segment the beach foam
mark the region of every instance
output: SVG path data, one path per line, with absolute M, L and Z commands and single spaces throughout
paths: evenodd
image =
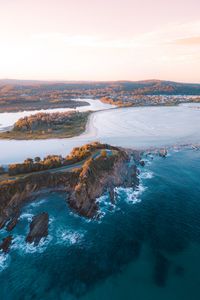
M 59 228 L 56 232 L 56 244 L 66 244 L 71 245 L 76 244 L 82 241 L 84 237 L 84 231 L 75 231 L 67 229 L 64 226 L 63 228 Z
M 0 272 L 1 272 L 6 269 L 9 265 L 10 261 L 10 256 L 7 254 L 3 254 L 5 253 L 0 252 Z
M 25 236 L 21 235 L 17 235 L 13 240 L 13 244 L 11 248 L 12 250 L 19 251 L 19 252 L 21 255 L 33 253 L 43 253 L 47 248 L 48 244 L 52 241 L 53 237 L 50 235 L 49 234 L 47 238 L 42 238 L 37 246 L 34 246 L 34 243 L 28 244 L 30 243 L 26 243 L 25 238 Z

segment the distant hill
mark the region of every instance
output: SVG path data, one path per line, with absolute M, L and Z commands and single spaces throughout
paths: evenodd
M 184 83 L 175 82 L 171 81 L 155 80 L 131 81 L 68 81 L 46 81 L 28 80 L 2 79 L 0 79 L 0 89 L 9 89 L 9 90 L 13 88 L 18 89 L 25 87 L 38 88 L 43 88 L 46 90 L 65 90 L 72 89 L 87 90 L 104 89 L 109 88 L 115 91 L 125 91 L 129 92 L 131 91 L 138 95 L 200 95 L 200 84 Z

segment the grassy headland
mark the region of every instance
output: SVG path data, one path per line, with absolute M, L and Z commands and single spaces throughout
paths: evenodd
M 14 139 L 19 140 L 26 139 L 38 139 L 61 138 L 67 138 L 79 135 L 80 134 L 85 131 L 87 120 L 90 112 L 66 112 L 62 113 L 40 113 L 19 119 L 14 125 L 14 127 L 9 131 L 4 132 L 0 133 L 0 139 Z

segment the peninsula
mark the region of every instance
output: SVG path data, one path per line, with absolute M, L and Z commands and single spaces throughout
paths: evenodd
M 69 111 L 71 112 L 55 113 L 39 113 L 26 117 L 21 118 L 14 124 L 13 128 L 9 131 L 1 132 L 0 135 L 0 139 L 15 139 L 19 140 L 24 139 L 28 140 L 29 139 L 38 139 L 61 138 L 67 138 L 79 135 L 80 134 L 85 131 L 87 120 L 90 112 L 85 112 Z
M 17 224 L 22 206 L 29 201 L 34 201 L 42 192 L 49 191 L 66 192 L 66 201 L 70 208 L 76 213 L 87 218 L 98 218 L 100 213 L 97 198 L 106 192 L 109 193 L 112 204 L 116 201 L 114 189 L 117 186 L 131 187 L 134 188 L 138 185 L 138 173 L 136 164 L 131 158 L 134 151 L 130 153 L 126 150 L 97 142 L 95 142 L 78 148 L 74 148 L 70 154 L 64 158 L 60 156 L 48 156 L 42 160 L 38 156 L 34 159 L 28 159 L 20 164 L 10 164 L 8 170 L 0 175 L 0 229 L 6 227 L 7 231 L 11 231 Z M 48 231 L 47 227 L 48 217 L 45 213 L 34 219 L 30 229 L 33 235 L 29 234 L 27 241 L 33 241 L 36 236 L 36 244 L 40 241 L 40 236 L 38 229 L 42 236 L 46 236 Z M 44 224 L 45 228 L 41 229 L 38 224 Z M 9 241 L 13 240 L 9 237 Z

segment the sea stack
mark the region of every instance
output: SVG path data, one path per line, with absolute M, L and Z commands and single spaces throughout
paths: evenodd
M 42 213 L 37 215 L 33 217 L 32 221 L 30 225 L 30 230 L 28 235 L 26 238 L 26 242 L 30 243 L 34 243 L 35 246 L 37 246 L 42 238 L 48 236 L 48 228 L 49 218 L 48 213 L 44 212 Z

